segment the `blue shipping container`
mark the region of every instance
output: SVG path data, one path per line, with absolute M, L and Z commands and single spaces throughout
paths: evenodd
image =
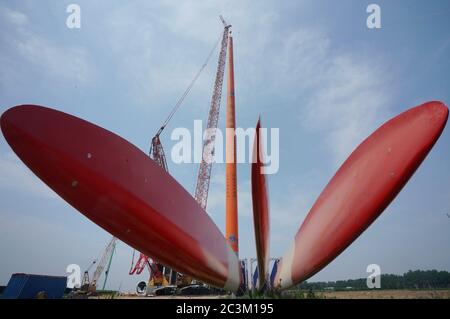
M 39 294 L 51 299 L 55 299 L 62 298 L 67 285 L 67 277 L 61 276 L 54 276 L 40 275 L 17 273 L 12 275 L 1 297 L 11 299 L 31 299 L 36 298 Z

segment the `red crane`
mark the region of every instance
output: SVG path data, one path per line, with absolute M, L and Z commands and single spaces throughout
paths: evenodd
M 222 16 L 219 16 L 224 26 L 223 33 L 221 39 L 221 47 L 219 55 L 214 87 L 208 116 L 207 127 L 207 134 L 203 142 L 202 153 L 202 160 L 200 164 L 195 192 L 195 199 L 205 211 L 206 210 L 212 164 L 212 158 L 214 151 L 215 138 L 219 115 L 225 66 L 230 25 L 226 23 Z M 152 139 L 149 154 L 152 159 L 166 171 L 168 172 L 168 167 L 166 158 L 160 138 L 161 134 L 192 88 L 198 78 L 208 63 L 217 46 L 218 42 L 209 54 L 206 60 L 172 110 L 166 120 Z M 135 265 L 134 264 L 134 256 L 135 252 L 133 252 L 132 264 L 129 274 L 141 274 L 146 265 L 151 275 L 152 280 L 160 282 L 162 280 L 154 280 L 165 276 L 159 271 L 163 266 L 152 260 L 147 256 L 141 253 Z
M 225 66 L 227 50 L 228 40 L 231 26 L 226 23 L 222 16 L 219 16 L 224 26 L 218 63 L 214 87 L 208 117 L 206 134 L 207 134 L 203 142 L 202 155 L 202 160 L 199 169 L 195 193 L 195 198 L 202 208 L 206 210 L 209 189 L 212 164 L 212 159 L 214 155 L 214 147 L 220 107 Z

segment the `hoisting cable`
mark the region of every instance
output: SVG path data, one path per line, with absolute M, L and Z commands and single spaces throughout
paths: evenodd
M 189 93 L 202 72 L 204 70 L 213 54 L 221 40 L 221 36 L 210 52 L 205 61 L 187 88 L 174 106 L 166 119 L 163 123 L 163 124 L 156 134 L 155 137 L 160 135 L 161 133 L 172 118 L 181 105 L 184 100 Z

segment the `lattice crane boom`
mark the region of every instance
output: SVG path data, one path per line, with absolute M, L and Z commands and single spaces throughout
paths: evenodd
M 97 284 L 98 280 L 105 269 L 105 268 L 113 253 L 115 248 L 117 239 L 116 237 L 112 237 L 112 238 L 105 249 L 101 258 L 97 266 L 92 278 L 92 284 L 95 285 Z
M 206 209 L 210 180 L 216 132 L 218 121 L 223 82 L 228 41 L 230 25 L 226 23 L 222 16 L 219 16 L 224 26 L 218 63 L 213 92 L 208 117 L 206 134 L 203 142 L 202 155 L 202 160 L 200 164 L 195 191 L 195 198 L 202 208 Z M 167 162 L 162 144 L 160 140 L 160 135 L 174 115 L 190 91 L 203 70 L 206 66 L 214 51 L 215 46 L 204 63 L 181 97 L 177 102 L 169 115 L 154 137 L 152 138 L 149 155 L 153 160 L 168 173 L 168 167 Z M 133 252 L 132 265 L 130 271 L 130 275 L 142 272 L 145 263 L 151 266 L 152 273 L 156 273 L 157 266 L 157 262 L 148 263 L 149 257 L 141 253 L 136 265 L 133 269 L 134 256 Z
M 207 126 L 203 143 L 202 154 L 202 160 L 200 164 L 195 192 L 195 198 L 202 208 L 206 210 L 209 189 L 211 172 L 213 161 L 215 140 L 219 114 L 221 98 L 227 51 L 228 39 L 231 26 L 226 23 L 222 16 L 219 17 L 224 25 L 224 29 L 222 39 L 215 81 L 208 117 Z

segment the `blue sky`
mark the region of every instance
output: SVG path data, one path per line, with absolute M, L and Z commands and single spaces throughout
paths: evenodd
M 201 65 L 220 35 L 222 27 L 217 15 L 222 14 L 233 26 L 235 65 L 237 125 L 245 128 L 254 126 L 260 114 L 264 126 L 280 128 L 280 171 L 269 177 L 271 206 L 271 256 L 282 256 L 316 198 L 342 162 L 359 143 L 383 122 L 408 108 L 430 100 L 450 101 L 450 3 L 446 1 L 372 1 L 381 7 L 382 29 L 370 31 L 366 26 L 366 8 L 370 1 L 129 1 L 0 1 L 0 113 L 12 106 L 27 103 L 44 105 L 73 114 L 102 126 L 122 136 L 146 152 L 151 138 Z M 396 199 L 368 230 L 339 257 L 310 280 L 334 280 L 366 276 L 366 265 L 378 263 L 383 273 L 402 273 L 410 269 L 450 269 L 450 219 L 445 216 L 450 210 L 450 134 L 447 128 L 427 159 Z M 107 244 L 110 235 L 69 206 L 35 177 L 12 152 L 2 137 L 0 143 L 0 284 L 6 284 L 12 272 L 63 274 L 68 264 L 75 263 L 85 269 Z M 194 119 L 206 120 L 217 58 L 216 54 L 164 134 L 163 142 L 168 153 L 175 142 L 170 140 L 170 131 L 177 127 L 193 128 Z M 249 164 L 240 164 L 238 168 L 240 247 L 242 257 L 255 257 L 251 211 Z M 132 291 L 141 277 L 128 276 L 132 249 L 120 242 L 112 265 L 109 288 Z M 224 164 L 214 165 L 208 212 L 220 228 L 224 230 Z M 170 173 L 188 190 L 193 192 L 198 164 L 177 165 L 169 162 Z M 81 29 L 68 29 L 66 8 L 71 2 L 81 5 Z M 224 128 L 223 107 L 218 126 Z

